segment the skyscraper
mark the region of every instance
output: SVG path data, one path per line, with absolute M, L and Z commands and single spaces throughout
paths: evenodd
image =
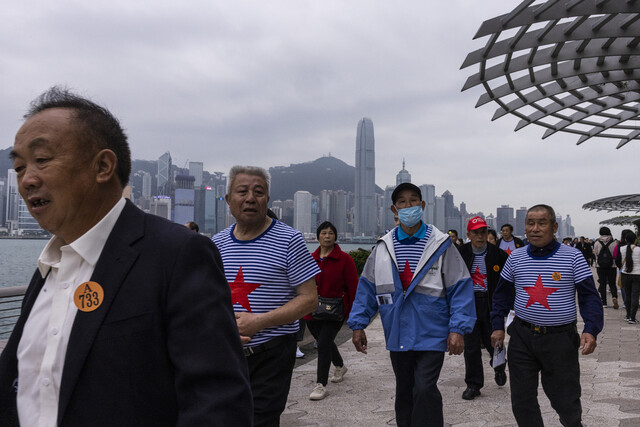
M 294 193 L 293 206 L 294 204 L 293 223 L 294 223 L 293 227 L 302 233 L 311 233 L 311 219 L 312 199 L 312 195 L 307 191 L 298 191 Z
M 20 196 L 18 191 L 17 182 L 17 175 L 14 169 L 7 169 L 7 189 L 6 204 L 5 217 L 6 225 L 10 233 L 15 229 L 17 233 L 18 223 L 18 208 Z
M 158 158 L 158 193 L 161 195 L 170 195 L 170 191 L 172 182 L 171 171 L 172 161 L 170 153 L 168 151 Z
M 344 190 L 331 191 L 330 204 L 330 220 L 334 225 L 338 232 L 338 236 L 343 237 L 347 232 L 347 194 Z
M 497 230 L 498 234 L 500 230 L 498 229 L 496 217 L 491 213 L 485 218 L 485 220 L 489 228 L 496 230 Z
M 202 231 L 211 235 L 215 234 L 217 232 L 216 225 L 216 209 L 217 199 L 216 190 L 214 186 L 205 186 L 204 190 L 205 194 L 204 199 L 204 222 L 201 226 L 199 222 L 199 224 Z
M 514 212 L 513 208 L 509 207 L 509 205 L 503 205 L 497 209 L 497 213 L 496 217 L 497 227 L 501 227 L 506 224 L 514 225 Z
M 144 172 L 142 174 L 142 196 L 148 200 L 151 196 L 151 185 L 152 181 L 150 173 Z
M 454 214 L 454 197 L 452 193 L 450 191 L 446 190 L 441 196 L 444 200 L 445 206 L 445 217 L 452 217 Z
M 7 187 L 6 182 L 6 178 L 0 178 L 0 227 L 5 225 L 6 205 L 6 191 Z
M 560 214 L 556 214 L 556 221 L 558 224 L 558 226 L 556 234 L 558 239 L 560 240 L 567 236 L 566 230 L 566 224 L 564 220 Z
M 154 196 L 150 204 L 150 213 L 155 215 L 160 216 L 166 219 L 171 220 L 171 198 L 168 196 Z
M 405 169 L 405 161 L 403 158 L 402 166 L 402 170 L 397 173 L 396 178 L 396 186 L 402 183 L 406 182 L 411 183 L 411 176 L 409 172 Z
M 318 222 L 321 223 L 329 220 L 331 212 L 330 209 L 330 201 L 331 191 L 327 190 L 321 190 L 319 197 L 319 215 Z
M 431 184 L 425 184 L 420 186 L 423 201 L 425 201 L 425 207 L 423 215 L 423 221 L 428 224 L 432 224 L 435 225 L 436 208 L 435 207 L 436 201 L 435 190 L 435 186 Z
M 521 238 L 525 235 L 525 221 L 526 217 L 527 209 L 526 207 L 522 207 L 516 210 L 515 224 L 514 228 L 515 226 L 514 234 Z
M 388 206 L 385 207 L 386 203 L 385 202 L 385 194 L 375 194 L 376 212 L 376 226 L 375 235 L 380 236 L 384 235 L 386 230 L 385 223 L 385 212 L 390 210 Z
M 394 219 L 394 215 L 390 208 L 392 204 L 392 200 L 391 196 L 396 186 L 388 186 L 385 188 L 384 199 L 384 210 L 383 208 L 384 216 L 384 227 L 387 231 L 395 227 Z
M 368 236 L 374 236 L 376 226 L 375 193 L 375 151 L 374 130 L 372 121 L 368 118 L 364 118 L 359 121 L 357 128 L 356 146 L 355 197 L 354 234 L 359 236 L 363 235 Z
M 194 220 L 194 205 L 195 199 L 194 184 L 195 178 L 190 175 L 176 175 L 176 182 L 174 216 L 174 222 L 182 224 Z
M 434 224 L 439 230 L 443 231 L 447 231 L 445 228 L 446 224 L 445 207 L 445 198 L 436 196 L 435 199 L 435 207 Z
M 19 193 L 17 181 L 17 173 L 12 169 L 8 169 L 7 181 L 6 216 L 6 225 L 10 234 L 13 235 L 32 234 L 41 232 L 42 229 L 37 222 L 31 215 L 24 200 Z
M 311 204 L 311 216 L 310 225 L 311 233 L 313 233 L 318 225 L 322 222 L 319 220 L 320 208 L 320 197 L 312 195 Z
M 193 176 L 195 179 L 194 185 L 194 189 L 199 189 L 202 187 L 203 179 L 203 162 L 189 162 L 189 175 Z

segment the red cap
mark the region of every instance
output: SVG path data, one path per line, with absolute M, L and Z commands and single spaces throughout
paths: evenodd
M 487 223 L 485 221 L 482 217 L 478 216 L 475 217 L 469 220 L 467 227 L 467 231 L 475 230 L 480 228 L 487 227 L 488 227 Z

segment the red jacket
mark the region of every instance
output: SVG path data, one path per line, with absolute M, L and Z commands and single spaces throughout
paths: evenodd
M 320 258 L 320 246 L 312 254 L 322 272 L 316 276 L 317 291 L 319 296 L 330 298 L 334 298 L 343 297 L 345 309 L 345 319 L 348 318 L 355 296 L 358 282 L 359 279 L 354 261 L 347 253 L 342 251 L 337 243 L 332 252 L 322 260 Z M 310 313 L 303 318 L 306 320 L 313 320 Z

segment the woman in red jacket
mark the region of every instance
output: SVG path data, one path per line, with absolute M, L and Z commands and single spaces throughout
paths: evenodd
M 314 320 L 311 314 L 305 317 L 308 328 L 318 343 L 317 385 L 310 395 L 310 400 L 320 400 L 327 396 L 326 388 L 331 362 L 336 367 L 331 381 L 336 383 L 342 381 L 347 369 L 334 341 L 337 334 L 348 317 L 355 296 L 358 280 L 357 270 L 353 259 L 336 244 L 337 230 L 332 223 L 325 221 L 317 229 L 317 236 L 320 246 L 312 254 L 322 272 L 316 276 L 318 296 L 329 298 L 342 298 L 344 306 L 344 315 L 342 320 Z

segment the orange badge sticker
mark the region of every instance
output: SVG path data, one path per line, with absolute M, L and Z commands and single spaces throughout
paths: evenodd
M 494 265 L 493 267 L 493 271 L 498 272 L 500 269 L 499 265 Z
M 561 274 L 558 272 L 554 272 L 552 275 L 552 279 L 555 281 L 560 281 L 561 279 Z
M 74 294 L 74 303 L 79 310 L 85 312 L 90 312 L 96 310 L 102 304 L 104 297 L 104 292 L 102 287 L 97 282 L 90 281 L 82 283 L 80 286 L 78 286 Z

